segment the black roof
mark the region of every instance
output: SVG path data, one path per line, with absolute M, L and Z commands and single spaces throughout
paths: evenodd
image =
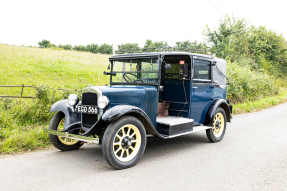
M 176 55 L 189 56 L 193 56 L 209 58 L 213 58 L 212 56 L 201 54 L 185 52 L 149 52 L 145 53 L 138 53 L 126 54 L 114 55 L 109 58 L 110 61 L 117 60 L 129 59 L 138 58 L 159 58 L 160 56 L 171 55 Z

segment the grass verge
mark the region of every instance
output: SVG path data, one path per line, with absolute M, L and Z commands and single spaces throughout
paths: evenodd
M 234 115 L 239 114 L 247 113 L 251 112 L 255 112 L 261 110 L 266 109 L 271 107 L 282 103 L 287 102 L 287 91 L 286 89 L 284 90 L 279 91 L 279 94 L 275 96 L 263 98 L 257 101 L 241 103 L 239 104 L 235 104 L 233 107 L 233 113 Z

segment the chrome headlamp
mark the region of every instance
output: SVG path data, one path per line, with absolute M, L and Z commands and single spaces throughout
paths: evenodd
M 99 96 L 98 103 L 97 104 L 100 109 L 104 109 L 108 107 L 110 102 L 109 99 L 105 96 L 101 96 L 100 98 Z
M 79 103 L 79 97 L 75 94 L 70 94 L 68 98 L 68 102 L 70 106 L 74 107 L 75 106 Z

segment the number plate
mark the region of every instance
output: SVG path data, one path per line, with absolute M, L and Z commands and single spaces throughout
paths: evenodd
M 76 108 L 76 112 L 80 113 L 93 114 L 98 114 L 98 107 L 96 106 L 78 105 Z

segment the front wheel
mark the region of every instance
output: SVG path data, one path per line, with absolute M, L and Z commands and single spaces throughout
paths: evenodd
M 117 169 L 123 169 L 131 167 L 135 165 L 140 159 L 144 152 L 146 144 L 146 134 L 145 129 L 142 123 L 136 118 L 131 116 L 127 116 L 119 119 L 109 124 L 104 134 L 102 144 L 102 152 L 104 157 L 108 164 L 112 166 Z
M 206 130 L 207 138 L 208 136 L 209 141 L 214 142 L 218 142 L 222 140 L 224 136 L 226 129 L 226 115 L 225 111 L 221 108 L 218 108 L 216 111 L 212 121 L 212 128 Z
M 55 135 L 49 134 L 49 138 L 51 142 L 54 146 L 60 150 L 64 151 L 75 150 L 79 148 L 83 145 L 83 142 Z M 63 131 L 64 129 L 64 125 L 65 117 L 64 113 L 60 112 L 57 112 L 53 117 L 49 125 L 49 129 L 59 131 Z M 75 131 L 71 133 L 78 134 L 79 134 L 79 130 L 75 130 Z

